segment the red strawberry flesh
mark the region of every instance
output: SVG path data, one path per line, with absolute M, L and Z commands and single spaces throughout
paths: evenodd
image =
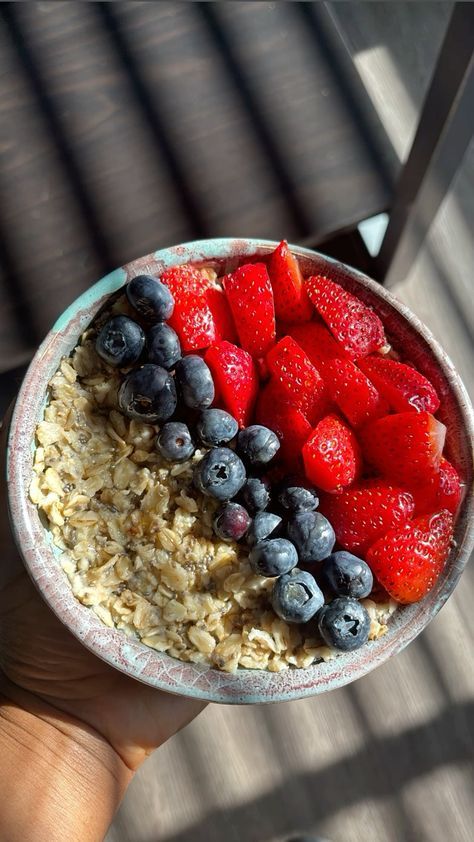
M 281 321 L 302 322 L 308 321 L 311 317 L 313 309 L 303 285 L 303 277 L 296 258 L 290 251 L 286 241 L 282 241 L 271 255 L 269 265 L 269 273 L 273 291 L 276 317 Z
M 331 398 L 336 404 L 352 426 L 356 428 L 361 426 L 369 421 L 387 414 L 389 410 L 388 404 L 383 399 L 375 387 L 365 375 L 352 361 L 340 359 L 326 362 L 324 366 L 323 375 Z
M 439 407 L 440 403 L 438 396 L 433 386 L 419 371 L 408 365 L 393 360 L 380 357 L 368 357 L 359 361 L 359 366 L 390 404 L 393 409 L 398 412 L 413 411 L 424 411 L 435 413 Z
M 334 492 L 354 482 L 360 471 L 361 461 L 359 445 L 353 431 L 339 418 L 335 415 L 327 415 L 317 425 L 303 448 L 303 460 L 307 478 L 319 488 L 329 492 Z
M 233 273 L 224 277 L 222 282 L 232 313 L 241 346 L 254 357 L 262 357 L 275 342 L 275 316 L 273 294 L 269 276 L 265 265 L 261 263 L 243 265 Z
M 204 358 L 211 371 L 218 395 L 227 410 L 237 421 L 242 428 L 250 424 L 258 390 L 258 377 L 255 363 L 249 353 L 227 341 L 224 341 L 216 345 L 210 347 L 207 351 Z
M 453 465 L 442 457 L 440 464 L 439 472 L 431 477 L 427 483 L 415 486 L 410 489 L 415 501 L 415 513 L 418 515 L 431 513 L 445 509 L 455 515 L 462 498 L 462 485 L 459 475 Z
M 311 432 L 311 425 L 308 420 L 299 409 L 287 403 L 277 384 L 271 381 L 263 388 L 259 396 L 256 409 L 256 422 L 270 428 L 278 435 L 281 445 L 276 458 L 287 465 L 286 466 L 294 471 L 301 467 L 303 446 Z
M 382 474 L 395 482 L 409 486 L 423 484 L 434 474 L 438 473 L 447 428 L 429 413 L 425 412 L 416 413 L 406 412 L 387 416 L 370 423 L 361 430 L 360 438 L 364 455 L 368 462 Z
M 284 337 L 277 343 L 267 355 L 267 364 L 273 381 L 278 383 L 288 402 L 297 407 L 314 423 L 320 418 L 327 404 L 327 391 L 323 380 L 304 352 L 292 337 Z

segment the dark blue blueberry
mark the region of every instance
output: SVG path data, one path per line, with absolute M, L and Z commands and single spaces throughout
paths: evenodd
M 143 318 L 149 322 L 159 321 L 163 322 L 170 318 L 174 309 L 174 299 L 169 289 L 154 276 L 141 275 L 132 279 L 126 286 L 126 293 L 128 300 L 131 305 Z
M 176 365 L 176 375 L 180 388 L 182 397 L 186 406 L 193 409 L 204 409 L 210 406 L 214 399 L 215 393 L 214 385 L 210 369 L 201 357 L 197 355 L 189 355 L 182 358 Z
M 159 433 L 157 440 L 157 448 L 164 459 L 176 462 L 183 462 L 190 458 L 194 454 L 195 448 L 189 429 L 186 424 L 179 422 L 169 422 L 164 424 Z
M 251 519 L 245 508 L 238 503 L 228 502 L 223 505 L 216 513 L 214 521 L 214 530 L 217 536 L 222 539 L 228 541 L 239 541 L 246 533 L 251 523 Z
M 279 495 L 278 499 L 282 506 L 290 512 L 311 511 L 316 510 L 319 504 L 319 499 L 313 490 L 297 486 L 291 486 L 284 489 Z
M 372 590 L 373 584 L 373 575 L 366 562 L 347 551 L 339 551 L 331 554 L 324 561 L 321 568 L 322 582 L 338 596 L 347 596 L 356 599 L 360 599 L 368 596 Z
M 274 584 L 272 594 L 272 605 L 275 612 L 281 619 L 291 623 L 306 623 L 320 610 L 324 603 L 324 597 L 314 578 L 310 573 L 295 568 L 290 572 L 280 577 Z
M 166 324 L 162 323 L 158 323 L 150 329 L 147 335 L 147 342 L 148 358 L 151 363 L 159 365 L 168 370 L 172 369 L 181 357 L 181 348 L 178 336 L 174 330 Z
M 265 478 L 250 477 L 246 482 L 241 492 L 242 501 L 246 508 L 252 513 L 266 509 L 270 501 L 270 491 L 271 487 L 269 481 Z
M 268 463 L 275 455 L 280 447 L 280 442 L 276 434 L 268 428 L 260 425 L 252 425 L 239 432 L 237 440 L 237 449 L 242 458 L 248 465 L 255 466 L 259 466 Z
M 222 501 L 227 501 L 236 496 L 246 480 L 245 467 L 238 455 L 228 448 L 222 447 L 210 450 L 203 458 L 196 468 L 194 476 L 194 482 L 197 488 L 206 495 L 211 496 Z
M 203 411 L 198 420 L 196 427 L 197 434 L 204 445 L 211 447 L 219 446 L 228 443 L 237 435 L 238 429 L 238 423 L 229 413 L 221 409 L 215 408 L 210 408 Z
M 318 630 L 326 645 L 345 651 L 350 651 L 358 648 L 367 642 L 371 623 L 368 612 L 361 603 L 354 599 L 342 596 L 335 599 L 330 603 L 323 607 L 318 617 Z
M 287 536 L 296 546 L 300 560 L 303 564 L 324 560 L 331 552 L 335 543 L 335 533 L 329 521 L 319 512 L 309 511 L 295 512 L 287 526 Z
M 131 319 L 123 315 L 117 315 L 109 319 L 102 328 L 96 339 L 96 350 L 99 356 L 110 365 L 117 367 L 126 367 L 133 364 L 139 359 L 145 343 L 145 335 L 141 327 Z
M 280 576 L 287 573 L 295 567 L 298 561 L 298 556 L 294 545 L 288 540 L 281 538 L 265 539 L 254 546 L 250 551 L 249 558 L 250 565 L 254 572 L 267 577 Z
M 173 415 L 177 405 L 177 395 L 173 377 L 164 368 L 151 364 L 146 364 L 129 373 L 123 382 L 118 394 L 118 401 L 120 409 L 129 417 L 149 423 L 153 423 L 165 421 Z
M 276 537 L 278 529 L 282 522 L 282 518 L 275 514 L 264 511 L 256 512 L 247 534 L 246 539 L 249 546 L 253 546 L 270 537 Z

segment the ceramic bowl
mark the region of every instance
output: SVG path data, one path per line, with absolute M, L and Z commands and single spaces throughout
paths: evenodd
M 16 541 L 30 575 L 47 603 L 68 629 L 88 648 L 103 660 L 137 680 L 169 692 L 224 703 L 257 703 L 296 699 L 332 690 L 361 677 L 401 650 L 420 633 L 441 608 L 453 591 L 473 546 L 473 418 L 468 396 L 452 363 L 427 329 L 408 309 L 374 281 L 353 269 L 308 249 L 292 246 L 306 274 L 327 274 L 373 307 L 383 320 L 388 337 L 434 384 L 441 399 L 439 417 L 447 426 L 447 456 L 457 467 L 466 486 L 466 493 L 456 522 L 455 541 L 445 570 L 428 596 L 419 603 L 399 609 L 392 618 L 386 635 L 354 652 L 342 654 L 328 663 L 316 664 L 306 669 L 291 669 L 278 673 L 240 669 L 233 675 L 206 666 L 184 663 L 149 648 L 119 631 L 104 626 L 92 610 L 77 602 L 58 560 L 58 553 L 28 496 L 35 445 L 35 428 L 43 413 L 48 382 L 57 369 L 61 357 L 73 349 L 80 335 L 107 299 L 132 277 L 140 273 L 159 274 L 167 267 L 192 261 L 215 265 L 221 271 L 230 271 L 250 256 L 267 254 L 276 246 L 274 242 L 252 239 L 216 239 L 190 243 L 158 251 L 112 272 L 79 297 L 60 317 L 39 348 L 27 372 L 15 404 L 8 439 L 7 463 L 10 515 Z

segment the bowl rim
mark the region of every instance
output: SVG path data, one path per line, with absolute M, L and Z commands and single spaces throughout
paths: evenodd
M 71 349 L 88 323 L 109 296 L 125 284 L 130 266 L 136 275 L 137 264 L 146 271 L 147 262 L 164 267 L 190 262 L 198 262 L 266 254 L 276 247 L 278 241 L 256 238 L 215 238 L 189 242 L 159 250 L 111 272 L 80 295 L 61 315 L 40 345 L 27 370 L 15 403 L 8 433 L 6 463 L 10 522 L 15 541 L 30 576 L 49 606 L 67 628 L 96 656 L 133 678 L 156 688 L 180 695 L 228 704 L 275 702 L 301 698 L 341 687 L 363 676 L 399 652 L 413 640 L 439 611 L 453 591 L 474 545 L 474 488 L 468 488 L 462 506 L 462 520 L 465 526 L 461 544 L 453 550 L 434 602 L 428 606 L 425 599 L 398 612 L 391 620 L 389 631 L 384 637 L 352 653 L 343 653 L 333 660 L 306 668 L 291 668 L 278 673 L 240 668 L 232 675 L 207 666 L 183 662 L 152 649 L 116 629 L 105 626 L 92 611 L 77 601 L 53 550 L 47 531 L 41 524 L 38 511 L 28 498 L 28 469 L 31 465 L 34 443 L 25 422 L 31 415 L 32 396 L 45 386 L 51 375 L 40 377 L 46 361 L 56 369 L 68 343 Z M 338 268 L 360 287 L 366 288 L 396 311 L 425 342 L 454 395 L 462 420 L 462 427 L 472 448 L 474 440 L 474 415 L 468 394 L 452 362 L 426 326 L 389 291 L 359 270 L 314 250 L 290 244 L 291 251 L 303 259 L 325 262 L 329 270 Z M 36 412 L 29 426 L 39 420 Z

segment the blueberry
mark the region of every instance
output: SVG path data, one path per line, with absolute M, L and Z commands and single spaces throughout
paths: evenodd
M 250 477 L 246 482 L 242 489 L 241 493 L 242 501 L 246 508 L 252 513 L 263 510 L 267 507 L 270 501 L 270 482 L 265 478 Z
M 174 309 L 174 299 L 169 289 L 154 276 L 140 275 L 132 279 L 126 286 L 126 294 L 129 302 L 136 311 L 149 322 L 157 321 L 162 322 L 170 318 Z
M 190 458 L 193 454 L 195 450 L 194 444 L 189 429 L 186 424 L 179 422 L 168 422 L 163 425 L 157 439 L 157 447 L 162 457 L 167 460 L 177 462 L 183 462 Z
M 280 447 L 280 442 L 276 434 L 268 428 L 260 425 L 252 425 L 239 432 L 237 443 L 237 450 L 246 463 L 253 466 L 258 466 L 268 463 L 275 455 Z
M 324 597 L 314 578 L 310 573 L 295 568 L 290 572 L 280 577 L 274 584 L 271 598 L 274 612 L 282 619 L 290 623 L 306 623 L 320 610 L 324 603 Z
M 214 521 L 214 530 L 217 536 L 224 540 L 229 540 L 238 541 L 245 535 L 251 523 L 251 519 L 245 508 L 238 503 L 228 502 L 223 505 L 217 512 Z
M 181 357 L 181 348 L 178 336 L 174 330 L 168 325 L 162 323 L 158 323 L 150 329 L 147 335 L 147 340 L 148 358 L 151 363 L 159 365 L 168 370 L 172 369 Z
M 145 343 L 145 336 L 141 327 L 131 319 L 123 315 L 117 315 L 109 319 L 102 328 L 96 339 L 96 350 L 99 356 L 110 365 L 118 367 L 125 367 L 133 364 L 139 359 Z
M 321 570 L 323 583 L 339 596 L 347 596 L 356 599 L 367 597 L 371 592 L 373 585 L 373 575 L 366 562 L 346 551 L 339 551 L 331 554 L 324 560 Z
M 307 511 L 312 511 L 318 508 L 319 503 L 319 499 L 313 490 L 297 486 L 291 486 L 284 489 L 279 495 L 278 500 L 284 508 L 292 512 Z
M 118 401 L 120 409 L 129 417 L 151 423 L 165 421 L 173 415 L 177 405 L 177 398 L 175 385 L 173 377 L 163 368 L 152 364 L 146 364 L 129 373 L 123 382 L 118 394 Z
M 319 562 L 330 554 L 335 544 L 335 533 L 329 521 L 319 512 L 309 511 L 295 512 L 287 526 L 287 537 L 296 545 L 301 563 Z
M 220 500 L 225 501 L 232 499 L 241 489 L 245 481 L 245 468 L 239 457 L 229 448 L 222 447 L 210 450 L 196 467 L 194 478 L 195 485 L 202 493 Z
M 238 429 L 238 423 L 231 415 L 222 409 L 213 408 L 203 410 L 198 420 L 196 427 L 197 434 L 204 445 L 213 447 L 228 443 L 237 435 Z
M 249 546 L 253 546 L 270 537 L 276 537 L 277 531 L 282 522 L 282 518 L 275 514 L 263 511 L 256 513 L 247 533 L 246 539 Z
M 365 608 L 357 600 L 343 596 L 335 599 L 330 603 L 322 608 L 318 618 L 318 628 L 321 636 L 327 645 L 347 652 L 358 648 L 367 642 L 371 623 L 369 615 Z
M 215 397 L 215 391 L 212 376 L 209 368 L 202 358 L 197 355 L 188 355 L 180 360 L 176 366 L 176 375 L 181 391 L 184 403 L 189 407 L 193 409 L 204 409 L 210 406 Z
M 255 545 L 250 551 L 249 558 L 250 565 L 254 572 L 267 577 L 280 576 L 287 573 L 295 567 L 298 561 L 298 556 L 294 545 L 289 541 L 283 538 L 273 538 L 264 540 Z

